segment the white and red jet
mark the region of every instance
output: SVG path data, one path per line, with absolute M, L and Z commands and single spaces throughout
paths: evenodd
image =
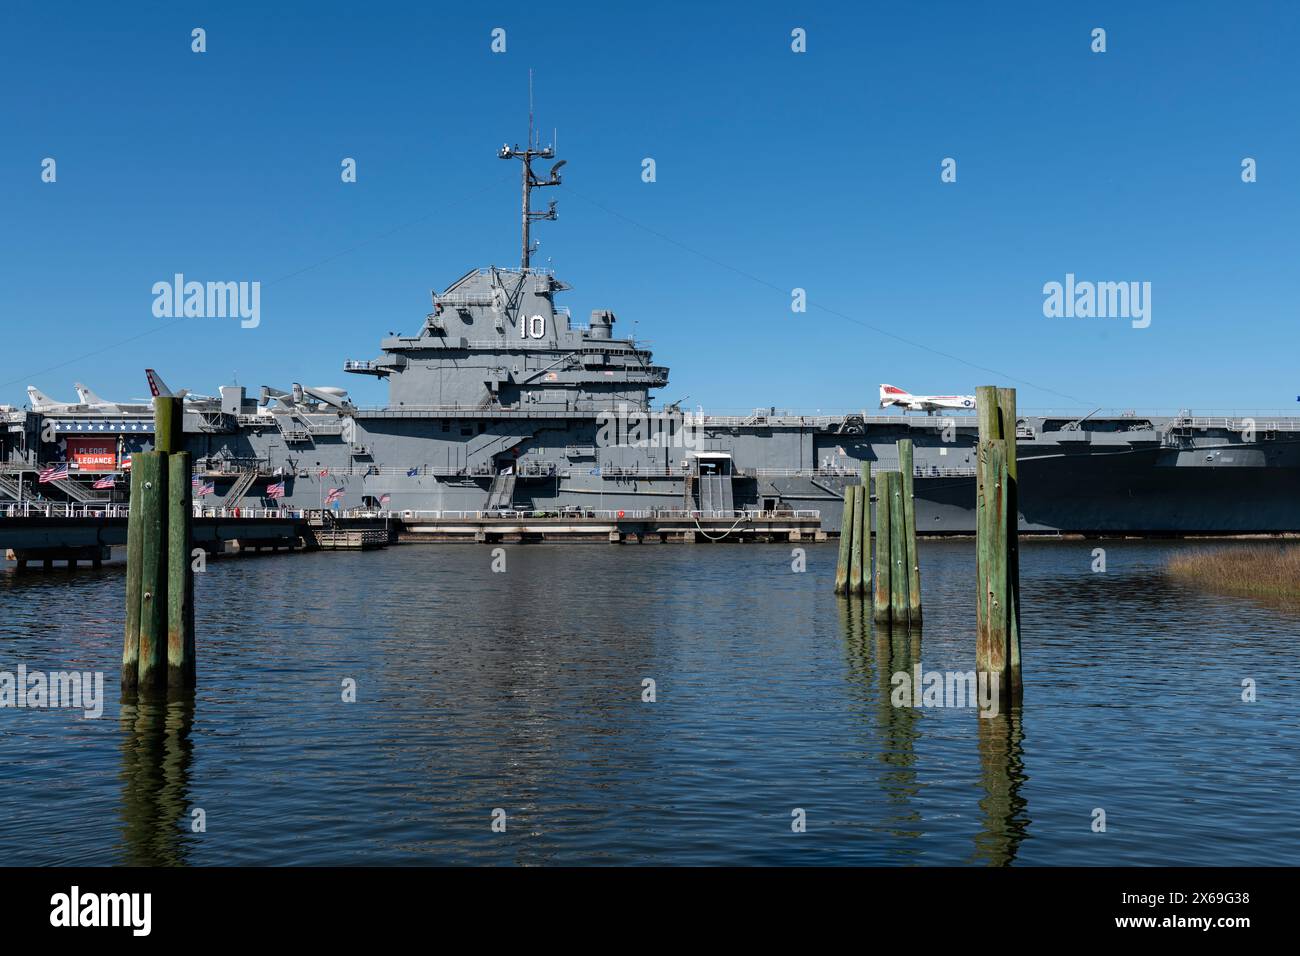
M 944 409 L 974 409 L 976 405 L 974 396 L 949 395 L 943 396 L 932 396 L 914 395 L 892 385 L 884 384 L 879 386 L 880 404 L 881 409 L 895 405 L 914 411 L 923 411 L 930 413 Z

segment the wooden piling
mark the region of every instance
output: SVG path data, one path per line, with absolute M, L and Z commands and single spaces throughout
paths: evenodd
M 141 592 L 139 633 L 138 692 L 144 694 L 158 689 L 165 660 L 165 646 L 167 631 L 167 519 L 166 496 L 167 474 L 165 456 L 158 451 L 134 455 L 133 476 L 141 481 L 140 510 L 141 514 L 140 533 L 141 542 L 140 579 Z
M 916 624 L 921 621 L 922 610 L 914 496 L 914 449 L 912 440 L 904 439 L 897 442 L 897 447 L 901 477 L 904 529 L 905 559 L 908 576 L 908 616 L 911 623 Z
M 852 496 L 852 509 L 851 513 L 852 531 L 852 545 L 850 565 L 849 592 L 855 595 L 862 595 L 864 586 L 863 581 L 863 568 L 864 546 L 862 534 L 862 515 L 865 495 L 859 486 Z
M 135 693 L 138 680 L 139 654 L 139 637 L 141 602 L 141 577 L 143 546 L 143 510 L 141 506 L 142 479 L 139 472 L 133 469 L 130 479 L 129 514 L 128 520 L 125 618 L 126 622 L 122 658 L 121 686 L 124 696 Z
M 891 512 L 889 505 L 889 472 L 878 472 L 875 477 L 876 496 L 875 521 L 875 584 L 873 594 L 874 620 L 887 624 L 891 619 L 891 559 L 892 541 Z
M 999 676 L 1000 692 L 1006 699 L 1019 699 L 1022 693 L 1020 641 L 1020 605 L 1018 571 L 1018 501 L 1016 449 L 1016 390 L 979 386 L 976 397 L 979 432 L 977 463 L 977 577 L 978 581 L 977 670 L 993 669 Z
M 908 572 L 906 564 L 906 530 L 903 511 L 903 487 L 901 474 L 893 471 L 889 478 L 889 498 L 888 503 L 892 533 L 891 540 L 890 594 L 891 620 L 894 624 L 906 624 L 908 620 Z
M 1012 695 L 1019 696 L 1022 692 L 1019 610 L 1020 606 L 1018 541 L 1019 533 L 1017 448 L 1017 429 L 1016 391 L 1012 388 L 997 388 L 997 394 L 1001 437 L 1006 443 L 1007 484 L 1005 497 L 1008 526 L 1007 608 L 1008 658 L 1008 674 Z
M 1007 694 L 1007 564 L 1008 556 L 1006 498 L 1007 474 L 1005 439 L 980 440 L 977 469 L 977 610 L 976 671 L 997 676 L 1000 696 Z
M 859 488 L 860 507 L 858 517 L 862 546 L 861 550 L 862 562 L 862 585 L 858 593 L 862 595 L 870 595 L 872 587 L 872 559 L 871 546 L 872 540 L 871 469 L 870 462 L 864 461 L 861 465 L 862 482 Z
M 843 490 L 843 510 L 834 587 L 835 593 L 840 594 L 847 593 L 849 588 L 849 576 L 853 531 L 853 497 L 856 493 L 856 486 L 848 485 Z
M 182 688 L 192 686 L 194 673 L 193 593 L 194 582 L 190 556 L 190 545 L 192 537 L 192 506 L 191 455 L 186 452 L 176 452 L 167 456 L 168 473 L 167 490 L 167 687 Z
M 154 450 L 165 453 L 180 452 L 183 447 L 183 400 L 179 398 L 155 397 L 153 401 L 154 411 Z

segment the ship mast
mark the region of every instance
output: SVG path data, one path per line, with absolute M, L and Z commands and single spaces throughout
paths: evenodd
M 545 212 L 532 212 L 531 207 L 531 191 L 535 188 L 554 186 L 562 183 L 557 171 L 565 164 L 564 159 L 553 165 L 546 180 L 539 180 L 533 173 L 531 163 L 534 158 L 549 159 L 555 156 L 553 145 L 541 149 L 534 132 L 532 84 L 532 70 L 529 74 L 529 130 L 525 147 L 503 145 L 497 156 L 502 159 L 518 159 L 522 161 L 522 246 L 521 265 L 524 270 L 529 270 L 532 247 L 530 235 L 532 221 L 557 220 L 556 203 L 553 199 Z

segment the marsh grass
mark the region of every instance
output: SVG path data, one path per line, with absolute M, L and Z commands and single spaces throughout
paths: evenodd
M 1249 596 L 1291 599 L 1300 599 L 1300 545 L 1266 545 L 1261 544 L 1184 550 L 1175 553 L 1169 560 L 1168 571 L 1173 577 L 1186 583 L 1213 590 Z

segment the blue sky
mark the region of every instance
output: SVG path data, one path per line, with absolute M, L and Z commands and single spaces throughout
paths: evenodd
M 1300 410 L 1297 323 L 1300 132 L 1300 7 L 1293 3 L 1020 3 L 436 4 L 248 3 L 39 4 L 19 1 L 0 12 L 0 318 L 0 403 L 22 404 L 27 383 L 68 401 L 76 379 L 117 400 L 146 394 L 142 368 L 155 365 L 172 384 L 210 393 L 221 383 L 346 385 L 363 405 L 383 402 L 384 386 L 340 371 L 344 358 L 372 358 L 387 330 L 415 331 L 429 308 L 428 294 L 476 266 L 518 264 L 518 166 L 494 158 L 497 147 L 524 139 L 528 68 L 535 68 L 538 125 L 557 129 L 566 185 L 539 195 L 559 200 L 560 221 L 540 225 L 538 265 L 550 264 L 575 289 L 563 299 L 577 317 L 612 307 L 623 331 L 649 340 L 672 379 L 658 397 L 725 412 L 763 406 L 823 411 L 874 405 L 881 381 L 923 392 L 969 392 L 978 384 L 1016 384 L 1021 406 Z M 261 326 L 246 330 L 230 319 L 157 320 L 150 287 L 178 272 L 197 280 L 262 282 Z M 1043 317 L 1043 286 L 1069 272 L 1082 280 L 1151 282 L 1153 322 Z M 340 182 L 342 157 L 358 160 L 358 183 Z M 791 288 L 807 289 L 808 312 L 791 313 Z M 206 28 L 208 52 L 190 52 L 190 30 Z M 507 53 L 489 51 L 492 28 L 507 29 Z M 808 53 L 790 51 L 792 28 L 807 29 Z M 1107 53 L 1090 52 L 1092 28 L 1107 29 Z M 40 182 L 42 158 L 57 159 L 57 183 Z M 944 157 L 957 159 L 957 183 L 939 182 Z M 1241 182 L 1242 158 L 1258 161 L 1258 182 Z M 656 159 L 657 183 L 641 182 L 642 158 Z

